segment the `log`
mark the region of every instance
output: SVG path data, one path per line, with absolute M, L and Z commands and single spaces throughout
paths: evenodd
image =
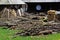
M 51 30 L 47 30 L 39 32 L 39 34 L 48 35 L 48 34 L 52 34 L 53 31 Z

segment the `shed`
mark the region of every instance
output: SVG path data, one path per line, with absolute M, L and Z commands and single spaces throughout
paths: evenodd
M 2 4 L 6 5 L 7 4 L 11 5 L 9 4 L 20 4 L 18 5 L 22 4 L 26 4 L 21 0 L 0 0 L 0 5 Z
M 26 3 L 21 0 L 0 0 L 0 11 L 5 9 L 5 8 L 9 9 L 13 9 L 17 12 L 15 13 L 14 11 L 15 15 L 16 15 L 20 14 L 21 17 L 21 14 L 23 10 L 22 11 L 21 8 L 23 9 L 23 8 L 25 4 Z M 18 8 L 20 10 L 21 11 L 17 14 Z M 7 12 L 8 14 L 8 18 L 9 16 L 9 12 Z M 7 11 L 9 11 L 8 9 Z
M 28 8 L 27 6 L 27 12 L 47 12 L 49 10 L 56 10 L 60 11 L 60 0 L 22 0 L 26 3 L 27 3 Z

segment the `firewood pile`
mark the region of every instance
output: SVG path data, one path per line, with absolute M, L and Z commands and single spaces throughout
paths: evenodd
M 54 10 L 51 12 L 51 11 L 48 11 L 48 17 L 46 17 L 47 15 L 44 14 L 44 13 L 43 14 L 37 14 L 35 15 L 35 14 L 32 15 L 32 14 L 28 14 L 27 12 L 24 16 L 20 17 L 19 18 L 16 18 L 17 16 L 16 10 L 13 9 L 7 9 L 7 8 L 4 8 L 0 13 L 1 16 L 0 16 L 0 18 L 12 18 L 13 20 L 9 20 L 6 22 L 5 23 L 9 25 L 12 25 L 13 22 L 13 26 L 11 27 L 11 30 L 12 28 L 15 29 L 15 27 L 14 27 L 15 24 L 18 26 L 16 27 L 18 30 L 23 30 L 22 32 L 18 32 L 18 33 L 16 33 L 16 35 L 20 35 L 20 36 L 35 36 L 35 35 L 47 35 L 47 34 L 52 34 L 53 32 L 60 32 L 60 24 L 53 24 L 52 22 L 49 22 L 47 20 L 50 20 L 51 21 L 54 20 L 55 17 L 55 11 Z M 16 18 L 16 19 L 13 19 L 13 18 Z M 5 25 L 4 23 L 3 24 Z M 47 18 L 49 18 L 47 19 Z M 9 22 L 9 21 L 11 21 Z M 1 24 L 2 24 L 2 23 Z
M 60 31 L 60 24 L 56 24 L 58 25 L 46 26 L 42 26 L 32 27 L 28 29 L 25 29 L 24 31 L 16 33 L 16 35 L 25 36 L 31 36 L 40 35 L 44 35 L 53 34 L 55 31 L 55 33 L 59 33 Z
M 60 31 L 60 23 L 54 23 L 56 22 L 51 20 L 55 20 L 53 19 L 50 20 L 52 21 L 47 21 L 49 19 L 44 20 L 46 21 L 43 20 L 44 18 L 45 17 L 47 16 L 40 16 L 33 15 L 29 14 L 31 15 L 25 17 L 25 16 L 23 17 L 28 18 L 23 20 L 21 18 L 20 22 L 18 22 L 20 29 L 21 27 L 23 31 L 21 32 L 16 33 L 16 35 L 25 36 L 29 36 L 42 35 L 46 35 L 55 33 L 59 33 Z M 50 15 L 54 17 L 52 18 L 54 18 L 55 14 L 55 11 L 52 11 L 54 12 Z M 49 14 L 50 14 L 50 13 L 49 12 Z M 52 14 L 53 14 L 54 15 L 52 15 Z M 48 18 L 49 17 L 47 17 L 47 18 Z M 28 19 L 29 19 L 29 20 L 28 21 Z M 21 22 L 21 20 L 22 20 L 22 21 Z M 41 19 L 42 19 L 42 20 L 41 20 Z
M 60 22 L 60 12 L 55 10 L 50 10 L 46 13 L 48 13 L 48 21 L 52 21 L 53 20 L 59 22 Z
M 0 13 L 0 18 L 15 18 L 16 16 L 16 11 L 13 9 L 4 8 Z

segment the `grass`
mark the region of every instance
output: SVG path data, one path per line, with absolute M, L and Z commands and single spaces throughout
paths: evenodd
M 42 36 L 16 36 L 16 38 L 13 38 L 13 35 L 19 30 L 15 30 L 3 29 L 1 26 L 0 28 L 0 40 L 60 40 L 60 33 L 50 35 Z

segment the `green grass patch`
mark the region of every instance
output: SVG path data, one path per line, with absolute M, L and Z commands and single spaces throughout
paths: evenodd
M 36 36 L 16 36 L 16 38 L 14 38 L 14 34 L 20 30 L 15 30 L 3 29 L 3 27 L 0 27 L 0 40 L 60 40 L 60 33 L 50 35 L 42 36 L 44 35 Z

